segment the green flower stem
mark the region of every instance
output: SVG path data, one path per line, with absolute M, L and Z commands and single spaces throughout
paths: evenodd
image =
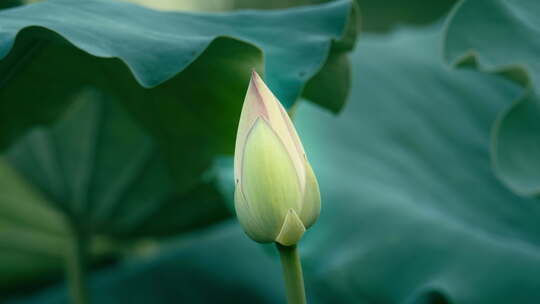
M 298 249 L 296 245 L 290 246 L 284 246 L 278 243 L 276 243 L 280 255 L 282 266 L 285 282 L 288 304 L 307 304 L 306 299 L 304 286 L 304 282 L 300 258 Z
M 88 236 L 83 232 L 75 231 L 72 236 L 69 250 L 66 258 L 67 264 L 66 266 L 67 284 L 69 288 L 71 299 L 73 304 L 88 304 L 89 302 L 85 276 L 86 276 L 86 267 L 88 243 Z

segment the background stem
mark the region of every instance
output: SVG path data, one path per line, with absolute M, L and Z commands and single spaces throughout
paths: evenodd
M 74 230 L 70 244 L 70 247 L 66 259 L 67 263 L 66 267 L 67 283 L 70 293 L 71 299 L 73 304 L 88 304 L 89 302 L 88 293 L 86 283 L 86 267 L 88 243 L 88 236 L 83 232 Z
M 287 296 L 287 300 L 288 304 L 306 304 L 306 299 L 304 286 L 304 282 L 299 252 L 296 245 L 290 246 L 286 246 L 276 243 L 276 245 L 280 254 L 285 283 Z

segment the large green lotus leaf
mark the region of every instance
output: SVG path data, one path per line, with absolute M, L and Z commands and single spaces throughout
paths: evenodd
M 150 135 L 138 126 L 122 108 L 98 91 L 89 89 L 78 97 L 59 120 L 50 126 L 35 128 L 7 150 L 6 158 L 26 180 L 40 190 L 48 199 L 49 207 L 61 211 L 68 219 L 70 225 L 94 234 L 125 238 L 142 236 L 165 235 L 188 229 L 200 222 L 209 223 L 225 216 L 218 193 L 212 191 L 211 180 L 201 180 L 198 186 L 186 193 L 177 191 L 163 155 Z
M 202 180 L 187 192 L 178 190 L 163 155 L 151 137 L 115 102 L 99 91 L 88 89 L 77 97 L 60 118 L 51 126 L 34 128 L 9 148 L 5 154 L 5 166 L 0 167 L 2 176 L 0 202 L 0 249 L 0 288 L 7 289 L 60 270 L 66 253 L 74 238 L 79 238 L 81 234 L 90 236 L 91 251 L 90 256 L 94 259 L 114 250 L 116 239 L 131 240 L 143 237 L 166 236 L 183 232 L 217 221 L 229 215 L 211 179 Z
M 63 263 L 62 257 L 69 238 L 69 231 L 62 215 L 49 206 L 42 194 L 25 181 L 22 176 L 18 173 L 2 158 L 0 162 L 0 204 L 0 255 L 0 294 L 6 289 L 21 281 L 26 280 L 28 276 L 49 273 L 60 268 Z
M 226 13 L 197 13 L 159 12 L 128 3 L 113 1 L 82 1 L 54 0 L 1 11 L 0 17 L 0 78 L 0 146 L 5 146 L 33 125 L 53 121 L 80 90 L 88 86 L 100 88 L 120 102 L 156 138 L 175 176 L 179 188 L 188 189 L 198 183 L 200 175 L 208 166 L 213 155 L 218 152 L 231 152 L 239 113 L 252 67 L 265 72 L 265 79 L 285 105 L 290 105 L 300 96 L 305 85 L 327 70 L 325 63 L 329 57 L 333 62 L 354 45 L 353 13 L 351 2 L 343 1 L 317 6 L 277 11 L 246 11 Z M 314 101 L 336 111 L 344 101 L 343 86 L 336 86 L 336 99 L 329 100 L 326 95 L 310 94 Z
M 161 249 L 154 255 L 137 257 L 107 269 L 95 273 L 90 277 L 89 284 L 93 302 L 106 304 L 127 303 L 137 304 L 158 303 L 284 303 L 285 299 L 281 275 L 281 268 L 277 259 L 272 259 L 262 251 L 256 243 L 247 238 L 235 222 L 233 227 L 229 224 L 214 227 L 209 231 L 202 233 L 196 233 L 188 238 L 183 238 Z M 13 299 L 5 303 L 13 304 L 32 303 L 53 304 L 68 303 L 66 287 L 58 286 L 26 298 Z
M 387 0 L 383 1 L 377 0 L 356 0 L 360 9 L 362 22 L 362 30 L 370 32 L 377 31 L 387 31 L 401 24 L 426 24 L 435 21 L 445 15 L 457 0 L 440 0 L 436 1 L 426 0 L 411 0 L 407 1 L 395 0 Z M 236 8 L 279 8 L 312 3 L 320 3 L 330 1 L 328 0 L 283 0 L 265 1 L 261 0 L 257 1 L 253 0 L 221 0 Z M 166 2 L 168 0 L 160 0 Z
M 473 1 L 463 1 L 454 11 L 449 18 L 446 31 L 444 53 L 447 61 L 463 66 L 467 66 L 502 75 L 524 86 L 525 90 L 522 96 L 502 112 L 493 129 L 492 156 L 495 171 L 502 181 L 519 195 L 540 197 L 540 131 L 540 63 L 538 54 L 540 49 L 540 2 L 533 0 L 475 0 Z
M 387 31 L 392 29 L 397 26 L 404 24 L 428 24 L 439 19 L 445 15 L 457 1 L 455 0 L 411 0 L 407 1 L 397 0 L 355 0 L 360 8 L 362 20 L 361 25 L 362 30 L 370 32 L 375 31 Z M 219 11 L 237 9 L 277 9 L 328 2 L 333 0 L 274 0 L 270 1 L 264 0 L 214 0 L 210 1 L 190 0 L 128 0 L 130 1 L 158 9 L 171 10 L 212 11 Z
M 500 111 L 508 106 L 521 92 L 519 87 L 496 76 L 449 68 L 439 59 L 440 32 L 439 28 L 428 30 L 402 30 L 390 36 L 363 37 L 352 57 L 354 83 L 350 101 L 340 117 L 334 117 L 306 104 L 298 109 L 296 123 L 308 155 L 320 182 L 323 199 L 321 218 L 307 233 L 303 244 L 304 262 L 309 280 L 315 283 L 314 290 L 328 303 L 509 303 L 536 303 L 540 297 L 540 226 L 538 222 L 540 207 L 535 200 L 521 198 L 512 193 L 497 180 L 490 169 L 489 148 L 490 128 Z
M 540 206 L 533 200 L 516 196 L 500 183 L 491 170 L 489 154 L 490 128 L 499 113 L 521 94 L 520 87 L 497 76 L 449 68 L 439 57 L 440 31 L 438 27 L 426 30 L 401 30 L 389 36 L 364 36 L 351 57 L 353 72 L 353 87 L 350 99 L 339 117 L 332 116 L 308 104 L 301 104 L 296 112 L 296 125 L 320 184 L 322 197 L 322 209 L 320 219 L 305 235 L 301 243 L 306 276 L 315 298 L 323 303 L 506 303 L 510 299 L 517 303 L 535 303 L 540 297 L 540 283 L 537 278 L 540 267 Z M 222 188 L 231 198 L 233 184 L 230 161 L 219 160 L 217 168 L 222 180 Z

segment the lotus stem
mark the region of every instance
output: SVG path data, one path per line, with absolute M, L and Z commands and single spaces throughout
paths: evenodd
M 284 277 L 288 304 L 307 304 L 306 299 L 304 286 L 304 282 L 299 251 L 296 245 L 290 246 L 284 246 L 278 243 L 276 243 L 280 255 Z

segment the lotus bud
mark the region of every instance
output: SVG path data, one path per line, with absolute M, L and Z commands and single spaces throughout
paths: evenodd
M 254 240 L 263 243 L 276 242 L 286 246 L 294 245 L 300 240 L 306 230 L 313 225 L 320 213 L 320 195 L 317 180 L 305 154 L 304 149 L 296 131 L 286 111 L 257 73 L 253 72 L 243 106 L 237 133 L 234 164 L 235 186 L 235 207 L 238 218 L 246 234 Z

